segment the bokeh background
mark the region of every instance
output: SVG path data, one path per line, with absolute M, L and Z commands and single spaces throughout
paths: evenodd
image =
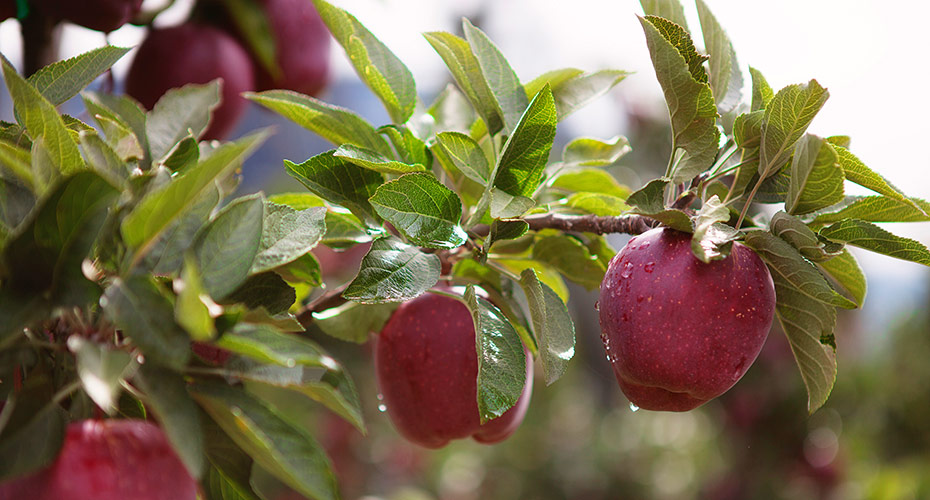
M 319 336 L 324 345 L 348 366 L 358 385 L 370 426 L 368 437 L 314 406 L 292 408 L 320 437 L 332 455 L 346 498 L 406 500 L 537 499 L 930 499 L 930 273 L 926 268 L 871 254 L 857 253 L 869 279 L 869 294 L 863 311 L 841 311 L 837 329 L 839 379 L 827 406 L 809 417 L 804 388 L 783 334 L 776 328 L 748 375 L 723 397 L 685 415 L 632 410 L 617 386 L 601 348 L 593 294 L 573 287 L 571 307 L 577 326 L 578 350 L 565 377 L 549 388 L 539 380 L 524 424 L 509 441 L 490 447 L 463 440 L 436 452 L 413 447 L 397 436 L 379 407 L 369 345 L 359 347 Z M 832 95 L 809 131 L 821 135 L 850 134 L 853 153 L 913 197 L 930 198 L 930 158 L 926 153 L 930 103 L 925 90 L 929 76 L 925 22 L 930 16 L 930 3 L 838 0 L 706 0 L 734 43 L 748 85 L 748 64 L 761 70 L 775 89 L 816 78 Z M 419 33 L 440 30 L 457 32 L 464 15 L 494 39 L 524 82 L 548 70 L 569 66 L 590 70 L 614 68 L 636 72 L 607 95 L 559 125 L 557 145 L 581 134 L 605 139 L 621 133 L 629 138 L 635 150 L 610 171 L 633 188 L 663 171 L 669 147 L 666 111 L 636 16 L 641 10 L 634 0 L 345 0 L 333 2 L 353 13 L 406 63 L 417 80 L 419 94 L 427 102 L 450 81 L 441 60 Z M 331 147 L 313 134 L 253 105 L 234 135 L 271 125 L 277 132 L 243 168 L 242 192 L 300 191 L 302 187 L 283 173 L 282 158 L 300 161 Z M 333 43 L 331 80 L 321 99 L 355 110 L 377 125 L 389 121 L 381 105 L 358 80 L 339 46 Z M 62 58 L 105 44 L 136 46 L 146 30 L 129 25 L 107 36 L 70 25 L 62 32 Z M 0 51 L 17 65 L 21 64 L 17 22 L 0 23 Z M 184 21 L 192 1 L 180 0 L 156 21 L 165 26 Z M 930 243 L 930 224 L 896 228 L 894 232 Z M 132 53 L 114 68 L 118 90 L 131 61 Z M 693 32 L 700 28 L 693 5 L 684 1 Z M 0 118 L 10 120 L 10 102 L 3 92 Z M 70 102 L 65 111 L 82 117 L 79 102 Z M 616 236 L 610 242 L 620 249 L 626 237 Z M 330 275 L 331 286 L 347 276 Z M 335 261 L 352 260 L 347 254 L 336 254 Z

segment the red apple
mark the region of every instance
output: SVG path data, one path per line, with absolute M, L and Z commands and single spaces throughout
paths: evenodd
M 427 293 L 401 305 L 386 323 L 377 340 L 375 365 L 378 382 L 388 414 L 397 430 L 409 441 L 428 448 L 441 448 L 451 440 L 469 437 L 483 443 L 496 443 L 509 437 L 521 423 L 527 409 L 532 389 L 533 358 L 526 353 L 526 382 L 523 392 L 515 405 L 501 416 L 481 426 L 477 404 L 477 360 L 475 330 L 470 312 L 464 304 L 453 298 Z
M 774 286 L 767 267 L 751 249 L 736 242 L 726 259 L 703 264 L 691 252 L 691 235 L 667 228 L 657 228 L 635 237 L 612 259 L 600 288 L 599 317 L 603 342 L 621 388 L 633 405 L 650 410 L 685 411 L 692 409 L 725 392 L 743 376 L 760 352 L 772 323 L 775 303 Z
M 329 55 L 331 35 L 310 0 L 259 0 L 267 16 L 274 39 L 276 63 L 281 73 L 275 78 L 260 65 L 256 65 L 256 84 L 259 91 L 274 89 L 287 89 L 309 95 L 317 95 L 327 84 L 329 69 Z
M 214 365 L 222 365 L 226 363 L 233 353 L 227 350 L 206 342 L 195 341 L 191 344 L 193 352 L 202 359 L 207 362 Z
M 169 28 L 152 30 L 139 48 L 128 74 L 125 91 L 150 110 L 167 90 L 192 83 L 201 84 L 222 77 L 222 102 L 213 112 L 211 123 L 203 135 L 204 139 L 222 139 L 230 133 L 246 109 L 248 103 L 240 94 L 254 89 L 254 77 L 251 62 L 247 52 L 233 37 L 214 27 L 190 23 Z
M 162 430 L 150 422 L 139 420 L 84 420 L 69 424 L 61 451 L 52 465 L 30 476 L 0 484 L 0 499 L 57 500 L 193 500 L 197 498 L 197 484 L 175 453 Z
M 31 3 L 53 19 L 65 20 L 84 27 L 103 32 L 108 32 L 116 30 L 132 19 L 140 11 L 143 0 L 33 0 Z

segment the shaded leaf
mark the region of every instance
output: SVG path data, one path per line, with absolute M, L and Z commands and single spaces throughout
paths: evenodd
M 478 143 L 468 135 L 458 132 L 440 132 L 435 136 L 438 142 L 458 170 L 468 178 L 484 186 L 488 184 L 490 173 L 490 167 L 486 156 Z
M 799 219 L 779 210 L 772 218 L 770 222 L 770 231 L 777 236 L 788 242 L 806 258 L 815 262 L 820 262 L 831 259 L 843 250 L 843 244 L 832 242 L 818 235 Z
M 407 174 L 381 185 L 369 200 L 378 215 L 391 223 L 412 242 L 420 246 L 435 248 L 455 248 L 465 243 L 467 236 L 459 224 L 462 213 L 462 202 L 455 193 L 440 183 L 432 173 L 423 172 Z
M 837 163 L 838 157 L 833 147 L 822 139 L 811 134 L 806 134 L 797 143 L 791 164 L 791 174 L 785 201 L 787 212 L 791 214 L 806 214 L 834 204 L 843 200 L 844 173 Z
M 201 231 L 193 243 L 192 249 L 205 287 L 211 297 L 224 298 L 244 282 L 249 274 L 255 257 L 260 247 L 263 226 L 264 204 L 261 193 L 238 198 L 225 207 Z
M 264 308 L 269 314 L 274 315 L 286 312 L 296 300 L 295 290 L 279 275 L 275 272 L 264 272 L 250 277 L 231 293 L 224 298 L 222 302 L 226 304 L 240 303 L 251 309 Z
M 423 253 L 418 248 L 404 243 L 392 237 L 376 240 L 362 262 L 359 273 L 342 294 L 344 298 L 363 303 L 403 302 L 417 297 L 431 287 L 438 281 L 440 273 L 440 260 L 436 255 Z
M 152 110 L 147 114 L 146 127 L 148 141 L 153 161 L 160 161 L 168 155 L 176 145 L 190 135 L 196 138 L 200 136 L 210 122 L 212 112 L 220 103 L 220 90 L 218 79 L 211 82 L 203 85 L 189 84 L 181 88 L 168 90 L 156 103 Z
M 348 302 L 335 308 L 313 313 L 314 322 L 324 333 L 338 339 L 361 344 L 367 342 L 371 333 L 379 332 L 398 305 L 398 303 L 374 304 L 361 304 L 353 302 Z
M 606 271 L 606 266 L 590 253 L 587 247 L 576 238 L 563 234 L 556 234 L 547 232 L 539 234 L 532 249 L 532 258 L 555 268 L 566 278 L 591 290 L 599 287 Z
M 847 196 L 842 203 L 836 206 L 838 210 L 831 206 L 818 213 L 811 224 L 819 226 L 847 219 L 857 219 L 872 222 L 923 222 L 930 221 L 930 203 L 918 198 L 910 198 L 906 201 L 901 201 L 885 196 Z
M 743 79 L 734 49 L 729 38 L 724 30 L 703 0 L 696 1 L 705 49 L 709 56 L 709 83 L 719 112 L 723 114 L 732 110 L 741 102 L 742 94 Z
M 315 194 L 330 202 L 347 208 L 364 222 L 372 222 L 377 220 L 374 210 L 368 199 L 375 194 L 376 189 L 385 181 L 381 173 L 360 167 L 342 158 L 334 156 L 335 149 L 315 156 L 300 164 L 295 164 L 287 160 L 283 161 L 287 172 Z
M 0 440 L 0 456 L 5 457 L 0 463 L 0 480 L 6 480 L 26 475 L 51 464 L 58 454 L 64 440 L 67 424 L 65 411 L 56 405 L 51 406 L 35 415 L 29 423 L 13 432 L 7 432 Z
M 529 308 L 547 385 L 551 385 L 563 375 L 575 351 L 575 328 L 565 303 L 554 291 L 538 279 L 533 269 L 526 269 L 521 273 L 520 282 L 529 303 Z
M 733 243 L 739 236 L 739 232 L 732 227 L 725 224 L 730 218 L 730 212 L 726 205 L 722 204 L 717 195 L 714 195 L 706 201 L 696 215 L 694 221 L 694 231 L 691 241 L 692 253 L 703 262 L 708 263 L 714 260 L 724 259 L 728 256 Z
M 897 236 L 869 222 L 855 219 L 846 219 L 821 229 L 819 234 L 828 239 L 842 242 L 881 254 L 930 266 L 930 252 L 924 244 L 912 239 Z
M 628 140 L 622 136 L 617 136 L 606 141 L 584 137 L 575 139 L 566 144 L 562 154 L 562 162 L 567 165 L 574 166 L 585 166 L 600 167 L 609 166 L 615 163 L 623 156 L 631 151 Z
M 838 255 L 828 260 L 818 263 L 818 267 L 837 283 L 860 308 L 863 305 L 867 290 L 867 286 L 866 277 L 853 254 L 848 249 L 844 249 Z
M 265 206 L 265 212 L 260 247 L 250 270 L 250 274 L 257 274 L 293 262 L 313 249 L 321 239 L 326 230 L 324 219 L 327 211 L 324 207 L 313 207 L 298 211 L 285 205 L 268 202 Z
M 546 73 L 529 82 L 525 87 L 527 96 L 531 97 L 536 95 L 547 82 L 551 88 L 557 113 L 557 121 L 561 121 L 568 116 L 605 94 L 630 74 L 625 71 L 609 69 L 588 73 L 572 68 L 569 68 Z
M 173 281 L 173 286 L 177 295 L 174 308 L 174 317 L 178 324 L 187 331 L 191 338 L 196 341 L 204 341 L 209 340 L 216 336 L 216 329 L 212 313 L 217 312 L 218 308 L 205 289 L 196 263 L 191 255 L 187 254 L 180 279 Z
M 67 344 L 68 348 L 75 356 L 77 372 L 86 393 L 99 407 L 110 415 L 114 414 L 117 409 L 116 405 L 121 391 L 120 383 L 130 364 L 131 360 L 128 352 L 92 342 L 76 335 L 68 337 Z

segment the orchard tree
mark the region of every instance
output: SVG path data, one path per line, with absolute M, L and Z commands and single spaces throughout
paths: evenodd
M 687 411 L 727 391 L 749 369 L 776 318 L 794 353 L 812 413 L 825 403 L 836 377 L 836 309 L 862 306 L 866 280 L 848 245 L 930 266 L 930 253 L 921 243 L 891 234 L 875 223 L 930 221 L 927 202 L 906 195 L 850 153 L 848 136 L 819 137 L 805 132 L 829 94 L 816 80 L 772 90 L 759 70 L 750 67 L 751 96 L 742 97 L 743 75 L 732 46 L 703 1 L 697 1 L 705 54 L 697 51 L 677 0 L 645 2 L 641 22 L 658 81 L 669 104 L 673 146 L 664 175 L 635 188 L 622 185 L 605 170 L 631 149 L 625 138 L 578 138 L 552 153 L 557 123 L 623 81 L 624 71 L 564 68 L 522 81 L 487 35 L 465 20 L 462 37 L 441 31 L 424 34 L 455 80 L 432 103 L 421 103 L 410 70 L 352 15 L 321 0 L 312 0 L 321 19 L 370 89 L 383 103 L 392 122 L 376 127 L 354 112 L 289 89 L 245 93 L 244 97 L 331 141 L 335 148 L 301 161 L 284 160 L 284 168 L 308 190 L 269 196 L 259 193 L 231 198 L 240 165 L 269 134 L 262 130 L 227 143 L 202 140 L 230 82 L 211 81 L 166 91 L 148 111 L 131 97 L 83 89 L 128 51 L 110 46 L 46 66 L 25 79 L 4 59 L 1 67 L 16 119 L 0 130 L 0 497 L 57 498 L 81 490 L 87 498 L 194 498 L 191 478 L 205 498 L 256 498 L 254 475 L 270 476 L 309 498 L 336 499 L 339 491 L 327 457 L 314 435 L 287 416 L 268 393 L 315 400 L 365 433 L 365 418 L 351 375 L 315 341 L 323 334 L 352 343 L 376 342 L 376 373 L 390 417 L 401 434 L 422 446 L 437 447 L 461 437 L 496 443 L 516 430 L 530 400 L 534 363 L 548 386 L 563 376 L 574 354 L 575 329 L 567 308 L 567 280 L 591 290 L 599 288 L 602 337 L 621 389 L 635 406 L 660 410 Z M 342 285 L 324 287 L 314 249 L 320 245 L 333 249 L 367 248 L 356 275 Z M 57 112 L 56 107 L 80 92 L 91 124 Z M 617 254 L 604 237 L 613 233 L 637 235 Z M 158 483 L 141 493 L 111 475 Z M 871 189 L 873 195 L 845 196 L 846 181 Z M 80 470 L 68 464 L 93 456 Z

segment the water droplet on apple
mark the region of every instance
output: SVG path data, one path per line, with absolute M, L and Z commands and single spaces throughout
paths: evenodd
M 387 408 L 387 407 L 384 403 L 378 405 L 378 410 L 381 412 L 386 412 Z
M 377 396 L 376 396 L 379 401 L 383 401 L 384 397 L 383 394 L 379 393 L 378 392 Z
M 633 264 L 629 262 L 624 262 L 622 270 L 620 274 L 622 278 L 629 278 L 631 275 L 633 271 Z
M 653 271 L 655 266 L 655 262 L 649 262 L 644 265 L 644 271 L 648 273 L 654 272 Z
M 599 301 L 596 301 L 594 305 L 594 309 L 599 311 Z
M 631 411 L 633 412 L 637 412 L 640 408 L 633 403 L 631 402 L 629 406 Z
M 642 243 L 639 248 L 641 249 L 645 249 L 649 247 L 650 246 L 650 242 L 648 241 L 646 241 Z
M 296 366 L 296 360 L 292 358 L 288 358 L 285 362 L 286 366 L 291 368 Z

